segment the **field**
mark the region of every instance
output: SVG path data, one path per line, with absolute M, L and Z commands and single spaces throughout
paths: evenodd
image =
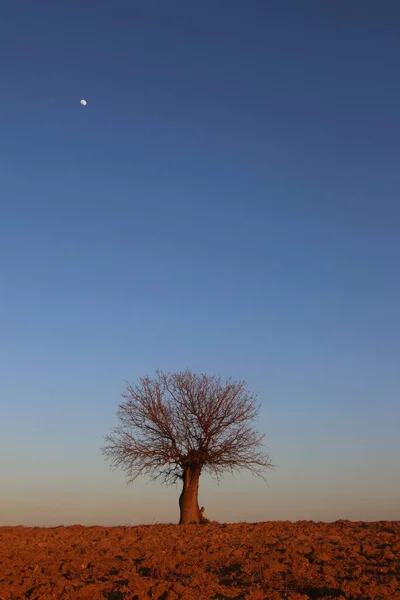
M 188 525 L 156 525 L 129 527 L 88 527 L 78 526 L 47 528 L 0 527 L 0 600 L 94 599 L 121 600 L 177 600 L 241 599 L 256 600 L 302 600 L 315 599 L 378 600 L 384 598 L 400 600 L 400 521 L 370 523 L 342 521 L 332 523 L 282 522 Z

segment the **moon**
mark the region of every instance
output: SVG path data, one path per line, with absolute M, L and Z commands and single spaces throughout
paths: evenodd
M 86 106 L 87 105 L 87 101 L 84 99 L 82 99 L 81 98 L 80 103 L 82 106 Z

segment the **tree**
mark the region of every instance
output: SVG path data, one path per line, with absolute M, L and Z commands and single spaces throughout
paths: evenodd
M 262 445 L 264 436 L 256 431 L 251 424 L 260 411 L 256 395 L 249 392 L 244 381 L 222 380 L 219 376 L 197 375 L 187 370 L 179 373 L 165 373 L 158 371 L 155 378 L 143 377 L 134 385 L 127 385 L 117 412 L 119 423 L 106 438 L 102 452 L 113 468 L 120 468 L 126 472 L 128 483 L 132 483 L 141 474 L 167 484 L 182 481 L 182 491 L 179 498 L 180 514 L 180 524 L 200 523 L 203 518 L 198 502 L 199 479 L 202 472 L 207 472 L 219 479 L 225 471 L 231 472 L 246 469 L 265 479 L 265 470 L 274 466 Z

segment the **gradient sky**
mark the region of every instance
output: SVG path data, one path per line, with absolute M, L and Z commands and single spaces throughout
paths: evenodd
M 258 424 L 278 469 L 269 475 L 269 485 L 245 473 L 225 479 L 220 486 L 206 476 L 201 479 L 200 500 L 209 518 L 221 521 L 261 521 L 273 519 L 400 519 L 400 317 L 400 119 L 400 5 L 398 1 L 242 0 L 91 0 L 15 0 L 3 3 L 0 24 L 0 286 L 0 525 L 125 524 L 178 521 L 178 490 L 140 481 L 128 488 L 122 473 L 111 472 L 99 451 L 104 437 L 117 422 L 115 414 L 125 382 L 160 370 L 192 370 L 247 380 L 263 404 Z

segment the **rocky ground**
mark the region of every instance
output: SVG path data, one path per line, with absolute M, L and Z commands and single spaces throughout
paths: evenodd
M 369 523 L 341 521 L 329 523 L 301 522 L 282 522 L 188 525 L 157 525 L 113 528 L 77 526 L 50 528 L 0 527 L 0 600 L 94 599 L 121 600 L 177 600 L 241 599 L 256 600 L 301 600 L 316 599 L 377 600 L 385 598 L 400 600 L 400 521 Z

